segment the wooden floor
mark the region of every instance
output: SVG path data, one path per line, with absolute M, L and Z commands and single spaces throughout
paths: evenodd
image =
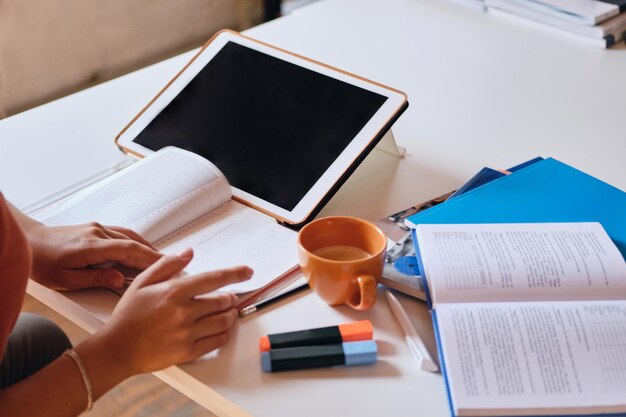
M 152 375 L 148 374 L 134 377 L 119 385 L 96 402 L 92 411 L 83 415 L 89 417 L 108 417 L 112 416 L 121 417 L 213 417 L 214 415 L 187 398 Z M 50 318 L 63 328 L 75 345 L 88 336 L 88 333 L 26 294 L 23 311 L 33 312 Z

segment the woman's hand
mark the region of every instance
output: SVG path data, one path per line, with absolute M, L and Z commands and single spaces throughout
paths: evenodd
M 237 297 L 229 293 L 214 292 L 224 286 L 249 279 L 253 272 L 249 267 L 238 267 L 183 277 L 172 278 L 188 264 L 193 256 L 192 250 L 188 249 L 176 255 L 167 255 L 136 277 L 118 304 L 111 318 L 104 327 L 95 337 L 107 346 L 105 350 L 114 356 L 132 374 L 156 371 L 172 365 L 190 361 L 225 344 L 228 339 L 228 331 L 235 323 L 237 312 L 235 308 Z
M 74 348 L 90 382 L 92 397 L 94 401 L 120 382 L 136 374 L 159 370 L 169 366 L 189 361 L 215 349 L 227 342 L 229 331 L 235 321 L 235 309 L 236 297 L 228 293 L 218 293 L 213 291 L 223 286 L 248 279 L 253 272 L 246 266 L 205 273 L 188 277 L 172 278 L 188 264 L 194 253 L 189 249 L 178 254 L 163 257 L 137 277 L 120 301 L 112 316 L 102 329 Z M 87 403 L 85 382 L 77 364 L 69 357 L 63 355 L 52 363 L 23 381 L 0 391 L 0 414 L 15 416 L 74 416 L 80 414 Z
M 62 290 L 72 290 L 91 287 L 123 288 L 125 280 L 122 273 L 110 267 L 87 268 L 91 266 L 112 262 L 116 262 L 127 267 L 143 270 L 163 256 L 139 235 L 130 229 L 119 227 L 108 227 L 95 223 L 72 226 L 50 227 L 31 221 L 25 229 L 32 251 L 33 259 L 31 277 L 36 281 L 50 288 Z

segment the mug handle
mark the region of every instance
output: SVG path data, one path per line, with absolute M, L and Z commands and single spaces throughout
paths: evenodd
M 350 297 L 346 302 L 347 305 L 356 310 L 361 311 L 367 310 L 374 305 L 376 298 L 377 281 L 371 275 L 360 275 L 356 279 L 358 285 L 359 297 Z M 358 303 L 353 302 L 355 299 L 359 299 Z

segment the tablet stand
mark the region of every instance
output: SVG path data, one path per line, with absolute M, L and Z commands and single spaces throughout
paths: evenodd
M 399 158 L 403 158 L 406 153 L 406 148 L 398 146 L 392 131 L 390 128 L 376 146 L 375 149 Z

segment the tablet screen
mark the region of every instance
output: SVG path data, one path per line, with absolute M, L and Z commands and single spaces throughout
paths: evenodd
M 211 161 L 222 171 L 233 186 L 284 209 L 292 210 L 384 103 L 387 97 L 344 82 L 229 41 L 162 111 L 141 131 L 134 141 L 154 151 L 166 146 L 176 146 L 196 153 Z

